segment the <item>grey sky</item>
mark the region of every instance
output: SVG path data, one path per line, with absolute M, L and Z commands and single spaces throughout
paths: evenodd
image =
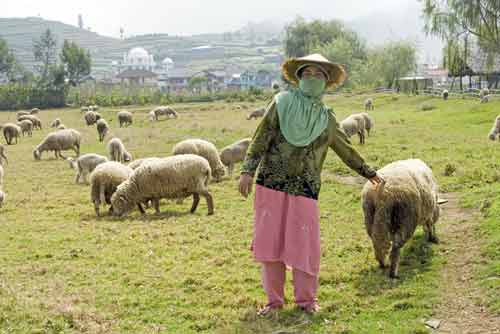
M 190 34 L 230 31 L 239 28 L 249 21 L 258 21 L 270 19 L 286 22 L 292 19 L 299 14 L 307 18 L 339 18 L 347 21 L 379 11 L 388 11 L 392 8 L 396 8 L 417 2 L 417 0 L 349 0 L 345 1 L 333 0 L 250 0 L 241 1 L 229 0 L 165 0 L 161 1 L 143 0 L 85 0 L 77 1 L 43 0 L 4 0 L 0 16 L 5 17 L 13 17 L 40 16 L 46 19 L 61 21 L 69 24 L 76 25 L 78 12 L 83 15 L 85 26 L 91 27 L 92 31 L 111 36 L 119 36 L 119 27 L 124 27 L 126 35 L 132 35 L 149 33 Z

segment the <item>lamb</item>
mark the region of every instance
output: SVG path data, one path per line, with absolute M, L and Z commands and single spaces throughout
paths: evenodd
M 74 150 L 78 157 L 80 153 L 81 134 L 77 131 L 73 129 L 65 129 L 49 133 L 39 145 L 34 149 L 33 153 L 35 160 L 41 160 L 41 154 L 45 151 L 54 151 L 56 159 L 60 157 L 65 160 L 65 158 L 61 153 L 61 151 L 68 150 Z
M 111 205 L 111 198 L 120 184 L 129 178 L 133 171 L 130 167 L 124 165 L 118 162 L 112 161 L 108 161 L 98 165 L 90 175 L 91 192 L 91 201 L 94 205 L 95 212 L 97 216 L 100 216 L 100 206 L 106 204 Z
M 220 154 L 220 159 L 224 165 L 228 168 L 228 175 L 231 176 L 234 169 L 234 164 L 244 160 L 247 150 L 251 142 L 251 138 L 246 138 L 238 141 L 230 145 L 223 148 Z
M 125 125 L 131 125 L 132 123 L 133 116 L 131 112 L 124 110 L 122 110 L 117 114 L 120 127 L 124 126 Z
M 212 174 L 216 182 L 219 182 L 225 173 L 225 169 L 224 165 L 221 160 L 216 147 L 210 142 L 204 140 L 198 139 L 187 139 L 176 144 L 173 149 L 173 155 L 190 154 L 194 154 L 200 156 L 204 158 L 209 162 Z
M 367 181 L 361 193 L 365 225 L 368 234 L 372 241 L 376 258 L 381 268 L 385 268 L 385 259 L 390 247 L 390 267 L 389 276 L 395 279 L 398 275 L 400 250 L 412 236 L 417 226 L 422 224 L 426 238 L 430 242 L 437 243 L 438 239 L 436 235 L 435 226 L 440 214 L 439 205 L 444 202 L 438 199 L 438 186 L 431 170 L 424 162 L 418 159 L 395 161 L 378 171 L 385 182 L 377 188 Z
M 32 122 L 34 131 L 35 130 L 37 129 L 41 130 L 42 128 L 42 124 L 41 120 L 37 117 L 33 115 L 25 115 L 18 118 L 18 121 L 29 120 Z
M 159 116 L 163 115 L 167 117 L 168 118 L 171 116 L 175 118 L 179 117 L 178 116 L 177 112 L 175 110 L 168 106 L 161 106 L 154 108 L 150 113 L 150 119 L 152 114 L 153 115 L 154 115 L 153 119 L 156 121 L 158 121 Z
M 153 157 L 149 157 L 151 158 L 147 158 L 137 159 L 129 163 L 128 166 L 134 170 L 141 166 L 142 164 L 146 162 L 155 161 L 162 158 Z
M 33 124 L 31 121 L 26 119 L 26 120 L 19 121 L 16 123 L 21 129 L 22 136 L 24 136 L 26 134 L 31 137 L 32 136 Z
M 77 172 L 75 180 L 75 183 L 79 183 L 83 178 L 83 182 L 87 183 L 87 178 L 90 173 L 92 173 L 97 166 L 103 163 L 108 162 L 108 158 L 104 156 L 92 153 L 88 153 L 83 155 L 76 159 L 70 157 L 66 159 L 69 163 L 71 168 L 75 169 Z
M 121 216 L 130 211 L 134 206 L 152 199 L 156 213 L 159 213 L 159 202 L 161 198 L 174 199 L 183 199 L 193 195 L 193 203 L 190 212 L 194 213 L 199 203 L 200 195 L 206 198 L 208 209 L 208 215 L 212 215 L 214 211 L 213 199 L 208 189 L 208 185 L 211 175 L 211 169 L 207 160 L 199 156 L 190 154 L 169 157 L 145 163 L 134 171 L 130 178 L 118 186 L 116 191 L 111 198 L 111 211 L 114 215 Z
M 445 89 L 444 91 L 443 89 L 442 96 L 443 100 L 448 100 L 449 95 L 449 91 Z
M 364 103 L 365 111 L 373 111 L 374 109 L 374 103 L 372 98 L 367 98 Z
M 62 123 L 60 119 L 59 118 L 55 118 L 57 119 L 53 120 L 50 126 L 52 128 L 56 128 Z
M 365 129 L 367 133 L 368 137 L 370 134 L 371 129 L 373 129 L 374 125 L 374 121 L 372 117 L 367 113 L 365 112 L 366 113 L 361 113 L 359 114 L 363 117 L 365 125 Z
M 259 117 L 263 117 L 266 111 L 266 109 L 264 108 L 260 108 L 258 109 L 257 109 L 252 112 L 247 116 L 247 120 L 261 118 Z
M 96 122 L 96 126 L 100 142 L 103 142 L 105 137 L 108 132 L 109 128 L 108 124 L 104 119 L 100 119 Z
M 348 117 L 341 122 L 340 126 L 348 137 L 355 135 L 353 134 L 358 134 L 361 145 L 365 143 L 365 136 L 364 132 L 366 127 L 364 117 L 359 114 L 353 114 Z
M 95 124 L 97 120 L 95 112 L 89 110 L 84 114 L 84 118 L 87 126 L 90 126 Z
M 19 143 L 18 142 L 18 139 L 21 135 L 22 132 L 21 127 L 16 124 L 12 123 L 7 123 L 3 125 L 3 134 L 7 144 L 12 146 L 13 142 L 13 139 L 15 139 L 15 144 Z
M 132 160 L 132 155 L 126 150 L 124 145 L 123 143 L 119 138 L 115 137 L 116 138 L 113 138 L 109 141 L 107 146 L 110 158 L 111 161 L 126 162 L 128 162 Z
M 38 108 L 35 108 L 31 109 L 29 113 L 32 115 L 38 114 L 40 111 L 40 109 Z
M 500 139 L 500 135 L 499 137 L 500 131 L 500 115 L 498 115 L 495 120 L 489 134 L 489 139 L 494 141 L 498 137 L 499 141 Z

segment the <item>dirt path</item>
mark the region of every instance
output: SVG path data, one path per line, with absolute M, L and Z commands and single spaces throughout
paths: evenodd
M 477 286 L 473 280 L 473 276 L 481 260 L 480 251 L 481 244 L 478 235 L 478 218 L 479 213 L 471 209 L 460 208 L 458 194 L 454 193 L 441 194 L 441 197 L 449 201 L 442 206 L 441 216 L 438 225 L 438 235 L 441 241 L 440 247 L 447 256 L 447 261 L 442 270 L 441 303 L 435 307 L 432 323 L 438 328 L 431 330 L 435 334 L 500 334 L 500 317 L 488 311 L 484 303 L 484 294 Z M 332 174 L 327 176 L 342 184 L 362 186 L 365 181 L 360 177 L 336 175 Z

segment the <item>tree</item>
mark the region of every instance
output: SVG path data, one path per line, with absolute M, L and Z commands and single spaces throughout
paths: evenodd
M 381 80 L 381 84 L 391 87 L 398 78 L 409 75 L 416 70 L 416 48 L 414 44 L 403 41 L 398 42 L 391 42 L 383 46 L 377 48 L 370 52 L 369 58 L 372 66 L 371 72 L 376 74 Z
M 82 14 L 78 14 L 78 27 L 81 29 L 83 29 L 84 25 Z
M 201 88 L 208 83 L 208 78 L 204 76 L 196 76 L 198 77 L 193 77 L 189 80 L 188 85 L 189 89 L 192 91 L 198 90 L 201 91 Z
M 0 74 L 4 74 L 8 76 L 11 74 L 15 67 L 16 63 L 16 61 L 13 52 L 9 49 L 6 41 L 0 38 Z
M 46 78 L 48 74 L 50 66 L 56 63 L 57 40 L 49 28 L 41 35 L 40 39 L 34 41 L 34 45 L 33 45 L 35 60 L 41 63 L 38 70 L 42 77 L 42 78 Z
M 90 74 L 91 70 L 91 58 L 90 53 L 77 45 L 76 43 L 65 40 L 63 46 L 60 56 L 61 61 L 64 66 L 65 73 L 67 77 L 70 84 L 76 86 L 80 83 L 82 78 Z

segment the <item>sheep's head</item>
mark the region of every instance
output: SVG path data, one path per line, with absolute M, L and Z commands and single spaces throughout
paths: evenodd
M 126 150 L 123 154 L 123 158 L 124 162 L 130 162 L 132 159 L 132 155 L 127 151 Z
M 116 192 L 112 195 L 111 200 L 111 206 L 109 210 L 109 213 L 115 216 L 122 216 L 128 212 L 131 211 L 134 206 L 134 203 L 131 203 L 122 192 L 118 188 Z
M 41 152 L 37 149 L 36 148 L 33 152 L 34 159 L 36 160 L 40 160 L 41 158 Z
M 496 139 L 496 134 L 495 132 L 491 132 L 489 135 L 489 139 L 493 141 L 497 140 Z
M 226 173 L 225 167 L 221 166 L 215 169 L 213 173 L 213 176 L 216 182 L 219 182 Z

